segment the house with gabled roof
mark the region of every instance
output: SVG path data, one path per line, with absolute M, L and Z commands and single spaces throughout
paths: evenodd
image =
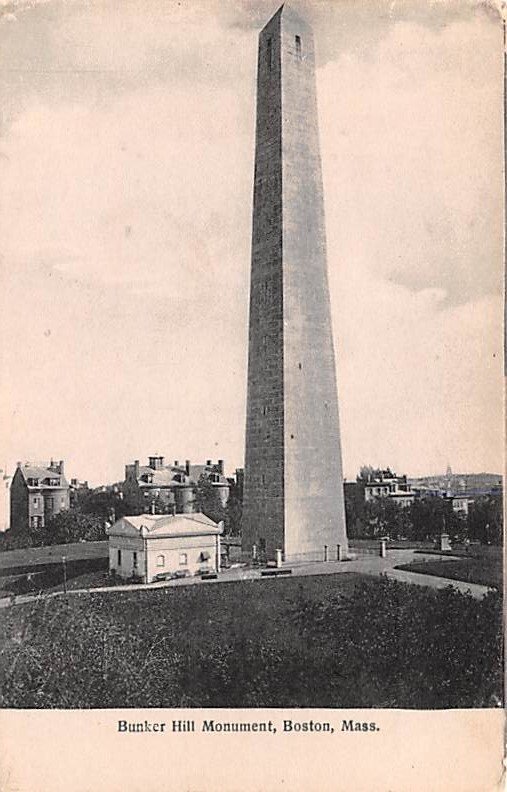
M 33 465 L 27 462 L 24 466 L 19 461 L 10 486 L 10 526 L 12 531 L 24 531 L 44 527 L 55 514 L 70 508 L 69 491 L 69 485 L 64 474 L 64 460 L 55 463 L 52 459 L 48 465 Z
M 137 578 L 146 583 L 165 578 L 189 576 L 205 572 L 215 572 L 220 570 L 220 536 L 223 531 L 223 524 L 215 522 L 202 513 L 166 515 L 145 514 L 122 517 L 106 529 L 109 540 L 109 568 L 112 573 L 126 579 Z

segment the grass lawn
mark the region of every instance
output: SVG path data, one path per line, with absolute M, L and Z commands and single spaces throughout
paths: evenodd
M 500 595 L 493 593 L 478 601 L 452 590 L 431 590 L 394 581 L 344 573 L 312 577 L 229 582 L 211 586 L 193 586 L 153 590 L 82 594 L 13 606 L 1 610 L 0 704 L 5 707 L 340 707 L 389 707 L 426 708 L 495 706 L 502 698 L 501 636 L 502 610 Z
M 424 574 L 484 585 L 500 589 L 502 588 L 503 574 L 503 566 L 501 560 L 464 558 L 459 560 L 437 559 L 429 561 L 418 561 L 396 567 L 398 569 Z
M 63 555 L 69 560 L 78 560 L 101 557 L 108 558 L 108 541 L 99 542 L 80 542 L 58 545 L 18 549 L 0 552 L 0 571 L 13 567 L 55 563 L 60 563 Z
M 429 553 L 435 559 L 430 561 L 415 561 L 409 564 L 400 566 L 397 568 L 409 571 L 494 587 L 501 590 L 503 583 L 503 548 L 498 546 L 472 545 L 468 547 L 462 546 L 456 546 L 450 551 L 433 551 Z
M 5 597 L 12 593 L 20 594 L 30 592 L 63 590 L 63 571 L 62 556 L 66 558 L 67 585 L 69 589 L 101 585 L 106 585 L 108 562 L 108 541 L 102 542 L 86 542 L 13 550 L 0 553 L 0 597 Z

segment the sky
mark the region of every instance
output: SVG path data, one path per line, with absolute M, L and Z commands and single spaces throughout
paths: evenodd
M 225 459 L 229 474 L 244 461 L 248 303 L 255 117 L 255 82 L 258 32 L 279 6 L 267 0 L 132 0 L 99 2 L 0 0 L 0 426 L 0 467 L 12 470 L 17 462 L 65 459 L 67 475 L 99 484 L 123 479 L 125 463 L 156 453 L 180 460 Z M 503 471 L 503 344 L 502 25 L 496 10 L 486 2 L 295 0 L 291 4 L 312 23 L 317 47 L 317 84 L 331 291 L 345 476 L 352 480 L 362 464 L 382 465 L 413 476 L 443 472 L 449 463 L 456 472 Z

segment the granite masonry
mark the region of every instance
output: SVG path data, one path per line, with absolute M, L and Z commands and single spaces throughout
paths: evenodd
M 280 548 L 286 560 L 336 558 L 338 543 L 343 551 L 347 550 L 337 392 L 327 269 L 323 193 L 317 114 L 314 47 L 312 31 L 308 24 L 290 9 L 283 5 L 260 33 L 258 55 L 257 106 L 250 305 L 247 416 L 243 527 L 243 551 L 250 554 L 254 546 L 270 560 Z

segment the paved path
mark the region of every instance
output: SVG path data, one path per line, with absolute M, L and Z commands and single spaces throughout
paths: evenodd
M 439 589 L 451 586 L 464 593 L 469 592 L 476 598 L 481 598 L 490 590 L 486 586 L 424 574 L 395 569 L 398 565 L 410 563 L 414 558 L 420 561 L 435 560 L 435 555 L 418 553 L 414 556 L 415 550 L 389 550 L 385 558 L 371 554 L 365 555 L 358 554 L 353 560 L 342 562 L 335 561 L 291 564 L 292 576 L 311 576 L 325 574 L 342 574 L 352 572 L 376 576 L 385 575 L 389 578 L 408 583 Z M 104 592 L 108 593 L 138 590 L 142 591 L 192 585 L 211 585 L 227 581 L 248 580 L 261 579 L 260 569 L 246 569 L 241 567 L 224 570 L 216 580 L 203 581 L 198 577 L 187 578 L 150 584 L 128 584 L 117 586 L 100 587 L 88 589 L 69 589 L 68 596 L 94 592 Z M 15 599 L 16 604 L 33 601 L 39 598 L 63 596 L 63 592 L 59 591 L 36 595 L 18 595 Z M 0 608 L 13 604 L 11 598 L 2 598 L 0 602 Z

